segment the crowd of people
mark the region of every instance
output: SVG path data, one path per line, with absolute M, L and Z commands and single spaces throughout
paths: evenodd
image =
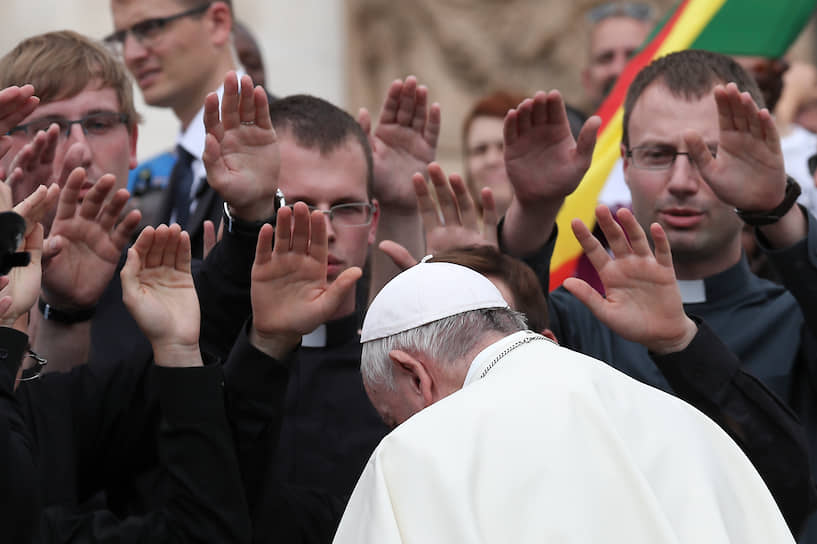
M 555 216 L 590 166 L 601 120 L 570 106 L 560 92 L 498 90 L 478 100 L 462 124 L 463 176 L 448 174 L 435 162 L 442 108 L 414 75 L 391 82 L 376 120 L 365 108 L 355 117 L 323 99 L 305 94 L 277 97 L 265 90 L 261 56 L 246 26 L 236 25 L 230 0 L 110 0 L 114 32 L 101 43 L 67 29 L 26 38 L 0 59 L 0 358 L 0 482 L 6 501 L 0 517 L 7 542 L 283 542 L 287 543 L 494 542 L 817 542 L 817 267 L 814 169 L 817 138 L 808 125 L 817 87 L 817 71 L 797 64 L 783 86 L 783 60 L 733 58 L 707 51 L 681 51 L 656 60 L 640 72 L 626 93 L 620 163 L 597 210 L 595 231 L 575 219 L 571 233 L 558 232 Z M 642 4 L 610 3 L 590 10 L 589 59 L 581 77 L 587 101 L 597 106 L 656 20 L 652 9 Z M 181 123 L 174 151 L 137 166 L 139 114 L 133 104 L 134 81 L 147 104 L 171 109 Z M 557 237 L 574 235 L 584 250 L 587 271 L 550 290 L 550 262 Z

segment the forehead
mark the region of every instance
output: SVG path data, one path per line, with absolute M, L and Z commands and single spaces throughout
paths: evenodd
M 41 104 L 26 118 L 25 122 L 46 117 L 60 117 L 68 119 L 75 119 L 83 116 L 90 112 L 99 111 L 110 111 L 117 112 L 121 111 L 119 99 L 115 90 L 109 86 L 100 88 L 98 83 L 91 82 L 84 89 L 74 96 Z
M 119 29 L 127 27 L 138 22 L 153 18 L 170 16 L 189 6 L 179 0 L 111 0 L 111 6 L 115 28 Z
M 649 23 L 628 17 L 622 16 L 613 16 L 604 19 L 594 26 L 591 35 L 590 49 L 592 55 L 608 50 L 629 49 L 635 49 L 640 46 L 649 33 L 651 27 Z
M 484 142 L 503 139 L 503 129 L 504 121 L 501 117 L 485 116 L 478 116 L 473 119 L 468 132 L 468 143 Z
M 288 131 L 278 132 L 281 163 L 279 178 L 279 187 L 289 202 L 302 200 L 308 203 L 347 201 L 368 201 L 367 188 L 367 166 L 363 149 L 353 137 L 349 137 L 344 144 L 327 153 L 322 153 L 318 147 L 304 147 L 299 145 Z
M 699 99 L 686 100 L 682 97 L 674 95 L 662 82 L 658 81 L 648 86 L 637 100 L 630 115 L 628 131 L 631 147 L 653 143 L 670 143 L 681 146 L 683 132 L 687 129 L 698 131 L 707 143 L 717 143 L 719 134 L 718 115 L 713 93 L 711 92 Z

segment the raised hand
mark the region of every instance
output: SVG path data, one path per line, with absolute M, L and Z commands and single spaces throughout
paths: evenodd
M 5 284 L 0 291 L 0 325 L 12 327 L 21 316 L 29 311 L 36 301 L 40 291 L 41 277 L 41 262 L 43 242 L 43 228 L 41 224 L 33 223 L 28 231 L 21 246 L 18 251 L 28 252 L 30 256 L 30 262 L 26 267 L 13 267 L 0 285 Z
M 272 249 L 273 228 L 269 225 L 263 225 L 258 237 L 255 260 L 251 275 L 251 299 L 253 315 L 253 327 L 250 340 L 259 349 L 276 358 L 282 358 L 297 345 L 302 335 L 307 334 L 332 317 L 363 272 L 357 267 L 351 267 L 340 274 L 330 285 L 327 281 L 328 240 L 325 220 L 321 211 L 310 212 L 304 203 L 298 202 L 292 208 L 284 207 L 279 210 L 275 232 L 275 245 Z
M 624 229 L 614 219 L 607 206 L 599 206 L 596 211 L 597 221 L 608 241 L 613 257 L 608 254 L 600 243 L 580 220 L 574 220 L 571 225 L 580 244 L 602 280 L 606 294 L 606 299 L 584 281 L 577 278 L 567 278 L 563 285 L 593 312 L 596 317 L 615 332 L 626 339 L 642 344 L 655 353 L 662 354 L 678 351 L 685 348 L 696 334 L 697 326 L 684 312 L 679 287 L 676 283 L 669 243 L 663 230 L 656 222 L 652 224 L 650 230 L 655 247 L 654 255 L 644 232 L 630 211 L 625 208 L 618 211 L 617 216 Z
M 32 85 L 25 85 L 21 87 L 14 86 L 8 87 L 0 91 L 0 136 L 0 159 L 4 158 L 11 146 L 10 137 L 6 135 L 8 131 L 14 128 L 22 122 L 26 117 L 32 113 L 39 103 L 39 98 L 34 95 L 34 89 Z
M 219 99 L 213 92 L 205 100 L 204 122 L 207 134 L 202 158 L 207 171 L 207 181 L 231 207 L 234 215 L 248 221 L 260 221 L 272 216 L 274 212 L 273 204 L 280 166 L 280 157 L 275 132 L 270 121 L 267 97 L 261 86 L 253 88 L 251 77 L 242 76 L 240 92 L 237 76 L 232 70 L 225 77 L 224 90 L 219 114 Z
M 771 210 L 783 201 L 786 182 L 786 176 L 778 132 L 768 110 L 758 108 L 748 92 L 741 93 L 733 82 L 726 85 L 718 85 L 713 89 L 717 107 L 720 131 L 717 152 L 715 158 L 699 134 L 691 129 L 685 131 L 683 136 L 689 152 L 703 178 L 720 200 L 739 209 L 750 210 Z
M 372 135 L 370 113 L 365 109 L 361 109 L 358 118 L 359 123 L 369 137 L 374 159 L 374 194 L 382 206 L 414 209 L 416 202 L 409 179 L 415 172 L 424 172 L 428 164 L 435 159 L 441 118 L 439 105 L 435 103 L 428 107 L 428 91 L 425 86 L 417 84 L 416 76 L 408 76 L 405 81 L 395 80 L 389 88 L 381 110 L 379 122 Z
M 578 139 L 574 141 L 569 125 L 564 103 L 559 91 L 554 90 L 547 93 L 540 91 L 532 98 L 528 98 L 506 115 L 504 126 L 504 148 L 506 169 L 516 197 L 522 204 L 534 204 L 562 199 L 574 191 L 590 165 L 596 137 L 601 121 L 597 116 L 590 117 L 581 129 Z
M 190 269 L 191 256 L 189 236 L 175 223 L 169 227 L 162 225 L 157 228 L 145 227 L 136 242 L 128 251 L 127 261 L 121 272 L 124 303 L 152 345 L 156 363 L 161 366 L 202 366 L 202 361 L 199 348 L 200 309 Z
M 53 163 L 59 136 L 59 128 L 55 123 L 47 131 L 36 134 L 32 140 L 20 149 L 12 159 L 8 169 L 8 175 L 4 172 L 0 172 L 12 190 L 14 202 L 19 202 L 26 198 L 36 186 L 44 185 L 49 186 L 55 181 L 53 169 Z
M 121 255 L 140 220 L 140 211 L 132 210 L 117 226 L 117 221 L 128 200 L 129 194 L 125 189 L 118 190 L 106 204 L 106 200 L 114 187 L 115 179 L 113 175 L 106 175 L 99 179 L 80 202 L 80 191 L 87 178 L 86 170 L 79 168 L 72 172 L 61 192 L 55 217 L 44 250 L 43 297 L 46 302 L 58 308 L 82 309 L 94 306 L 112 278 Z

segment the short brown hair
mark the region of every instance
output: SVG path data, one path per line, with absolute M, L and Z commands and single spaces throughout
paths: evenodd
M 462 132 L 463 152 L 466 153 L 466 142 L 467 136 L 474 119 L 481 116 L 498 118 L 503 119 L 509 110 L 517 107 L 527 96 L 516 92 L 501 90 L 497 90 L 480 98 L 471 108 L 463 121 Z
M 491 246 L 470 246 L 437 253 L 428 262 L 447 262 L 467 267 L 485 276 L 493 276 L 503 281 L 513 293 L 514 301 L 509 301 L 516 311 L 523 313 L 527 319 L 529 329 L 540 333 L 549 327 L 547 303 L 539 282 L 533 270 L 520 260 L 503 253 Z
M 765 107 L 765 102 L 754 78 L 730 57 L 709 51 L 701 50 L 683 50 L 657 59 L 640 71 L 628 89 L 624 105 L 622 143 L 629 149 L 628 123 L 634 106 L 647 87 L 659 80 L 674 96 L 689 100 L 699 100 L 710 93 L 717 84 L 735 83 L 741 92 L 748 92 L 759 107 Z
M 120 103 L 121 112 L 128 115 L 130 127 L 139 122 L 140 118 L 134 107 L 132 82 L 123 64 L 112 55 L 102 44 L 73 31 L 65 30 L 37 35 L 24 40 L 0 59 L 0 88 L 30 84 L 34 86 L 35 93 L 43 104 L 76 96 L 92 81 L 98 81 L 101 88 L 112 88 L 116 93 Z

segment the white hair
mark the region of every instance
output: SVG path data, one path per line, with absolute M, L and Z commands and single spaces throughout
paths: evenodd
M 527 328 L 525 315 L 507 308 L 491 308 L 469 311 L 448 317 L 386 337 L 364 343 L 362 347 L 361 371 L 364 382 L 375 385 L 382 385 L 391 391 L 395 390 L 393 367 L 389 354 L 393 350 L 398 349 L 415 355 L 422 354 L 430 354 L 440 365 L 449 366 L 461 359 L 471 351 L 485 332 L 494 331 L 510 334 Z

